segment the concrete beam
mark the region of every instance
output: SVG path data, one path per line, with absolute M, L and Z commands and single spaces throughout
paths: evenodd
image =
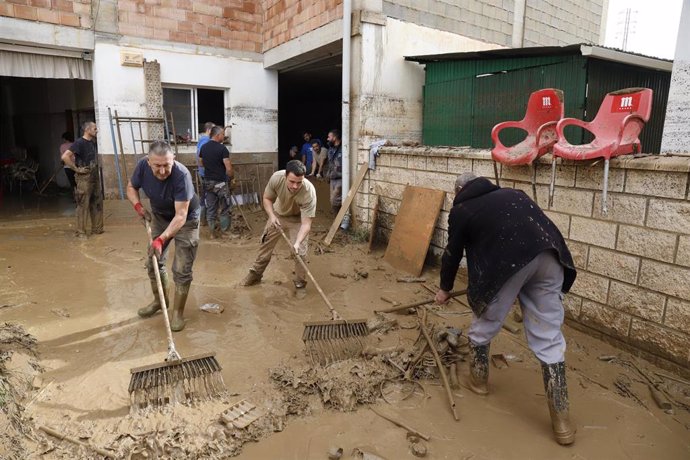
M 61 49 L 69 49 L 83 51 L 94 51 L 94 32 L 91 30 L 82 29 L 5 17 L 0 17 L 0 42 L 33 46 L 38 46 Z
M 264 68 L 272 70 L 286 70 L 291 68 L 298 67 L 308 62 L 319 60 L 335 55 L 340 54 L 342 49 L 342 19 L 338 19 L 276 47 L 264 53 Z

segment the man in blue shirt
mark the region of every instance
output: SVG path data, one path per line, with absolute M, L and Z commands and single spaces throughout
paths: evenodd
M 199 239 L 199 225 L 200 209 L 199 200 L 195 192 L 190 172 L 185 166 L 174 160 L 174 155 L 169 144 L 160 140 L 152 143 L 147 157 L 138 162 L 127 186 L 127 196 L 139 216 L 151 223 L 153 241 L 149 248 L 149 255 L 156 254 L 167 305 L 168 278 L 165 264 L 168 251 L 168 243 L 174 239 L 175 243 L 175 254 L 172 268 L 175 285 L 175 293 L 171 324 L 172 331 L 181 331 L 185 325 L 183 314 L 192 279 L 192 268 L 196 255 Z M 155 301 L 138 311 L 139 317 L 148 317 L 160 310 L 162 305 L 158 293 L 154 270 L 151 257 L 146 264 Z M 140 200 L 140 189 L 144 191 L 150 202 L 151 212 L 144 208 Z
M 307 173 L 306 175 L 307 177 L 313 175 L 316 165 L 316 160 L 313 154 L 311 142 L 312 136 L 310 132 L 305 132 L 303 135 L 304 143 L 301 148 L 300 155 L 302 163 L 305 165 Z
M 201 212 L 200 219 L 202 226 L 205 221 L 206 209 L 205 190 L 204 192 L 203 182 L 205 174 L 205 169 L 199 160 L 202 147 L 211 140 L 210 135 L 211 129 L 216 125 L 212 122 L 206 122 L 204 125 L 204 133 L 199 136 L 197 143 L 196 157 L 198 174 L 200 184 L 199 189 Z
M 205 171 L 203 184 L 206 200 L 206 215 L 210 232 L 213 239 L 220 237 L 223 231 L 227 231 L 231 225 L 230 204 L 230 198 L 228 188 L 228 179 L 232 180 L 233 169 L 228 150 L 222 143 L 224 138 L 224 129 L 219 126 L 214 126 L 211 130 L 210 135 L 211 141 L 206 143 L 201 150 L 199 160 Z M 216 225 L 218 219 L 220 226 Z

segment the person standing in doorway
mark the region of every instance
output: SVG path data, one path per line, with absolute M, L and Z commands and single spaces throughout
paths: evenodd
M 300 153 L 302 163 L 304 164 L 307 172 L 305 176 L 311 176 L 314 174 L 316 166 L 316 160 L 313 154 L 311 141 L 312 137 L 311 132 L 304 132 L 303 136 L 304 142 L 301 148 Z
M 137 214 L 151 224 L 153 242 L 149 247 L 149 255 L 156 254 L 166 303 L 169 283 L 166 266 L 169 243 L 175 240 L 175 251 L 172 269 L 175 286 L 175 294 L 170 325 L 172 330 L 176 332 L 183 330 L 185 326 L 183 314 L 193 277 L 192 269 L 196 256 L 199 240 L 199 223 L 200 209 L 199 200 L 193 186 L 191 174 L 185 166 L 175 160 L 174 154 L 169 144 L 163 141 L 156 141 L 151 144 L 148 156 L 138 162 L 127 186 L 127 196 Z M 147 306 L 138 310 L 138 315 L 143 318 L 150 317 L 162 308 L 151 258 L 146 262 L 154 300 Z M 151 211 L 145 209 L 140 200 L 140 188 L 150 200 Z
M 103 233 L 103 199 L 101 189 L 96 139 L 98 130 L 95 122 L 87 121 L 82 125 L 83 136 L 75 141 L 62 155 L 62 160 L 69 168 L 75 172 L 76 191 L 75 193 L 77 222 L 76 237 L 81 238 L 86 238 L 86 222 L 89 215 L 91 220 L 91 235 Z
M 327 156 L 328 166 L 328 178 L 330 182 L 330 202 L 333 213 L 337 215 L 340 210 L 342 203 L 342 149 L 340 133 L 338 129 L 331 129 L 328 134 L 327 140 L 329 147 Z
M 324 169 L 326 162 L 328 154 L 327 149 L 323 147 L 322 143 L 319 138 L 312 141 L 312 149 L 316 163 L 316 167 L 315 174 L 317 178 L 323 178 L 325 173 Z
M 61 160 L 64 166 L 64 171 L 67 178 L 72 189 L 73 195 L 76 190 L 76 185 L 75 172 L 66 164 L 62 160 L 62 155 L 71 147 L 74 142 L 74 135 L 70 132 L 64 132 L 61 138 L 62 142 L 59 148 Z
M 206 203 L 206 216 L 212 239 L 221 237 L 221 226 L 223 231 L 229 229 L 231 220 L 230 209 L 230 199 L 228 187 L 228 181 L 232 181 L 233 169 L 228 150 L 223 144 L 224 136 L 224 128 L 215 125 L 210 132 L 210 141 L 203 146 L 200 152 L 199 163 L 205 172 L 203 184 Z
M 299 160 L 291 160 L 286 165 L 286 169 L 275 172 L 270 178 L 263 195 L 263 207 L 269 217 L 263 232 L 258 255 L 248 274 L 242 282 L 242 286 L 251 286 L 259 283 L 271 259 L 273 251 L 277 243 L 282 239 L 281 230 L 286 231 L 296 253 L 305 259 L 308 251 L 308 238 L 313 218 L 315 217 L 317 200 L 315 187 L 305 177 L 306 171 L 304 165 Z M 295 260 L 293 284 L 297 290 L 306 288 L 305 271 L 299 262 Z
M 559 444 L 568 445 L 574 443 L 575 431 L 569 420 L 569 405 L 564 357 L 566 343 L 561 330 L 564 318 L 563 294 L 569 291 L 577 276 L 571 254 L 560 231 L 531 198 L 520 190 L 498 187 L 485 178 L 467 172 L 458 176 L 455 185 L 455 196 L 448 220 L 448 242 L 442 257 L 440 284 L 435 300 L 441 305 L 449 300 L 461 259 L 467 253 L 468 281 L 468 300 L 474 314 L 469 331 L 469 389 L 480 395 L 488 394 L 490 343 L 500 330 L 516 298 L 520 301 L 527 344 L 541 364 L 544 386 L 555 439 Z
M 210 141 L 210 135 L 211 129 L 216 125 L 212 122 L 206 122 L 203 126 L 204 131 L 199 137 L 197 143 L 196 157 L 197 163 L 197 173 L 199 181 L 199 189 L 198 191 L 200 200 L 201 212 L 200 217 L 201 225 L 205 225 L 206 219 L 206 214 L 205 193 L 203 185 L 205 169 L 199 161 L 201 149 L 204 145 Z

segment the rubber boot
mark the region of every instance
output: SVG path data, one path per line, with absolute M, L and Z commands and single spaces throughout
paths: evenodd
M 154 300 L 149 305 L 138 310 L 138 315 L 143 318 L 147 318 L 151 316 L 161 309 L 162 307 L 160 300 L 157 284 L 155 279 L 150 280 L 151 286 L 154 296 Z M 166 305 L 169 305 L 168 290 L 169 281 L 167 272 L 161 272 L 160 274 L 164 295 Z
M 171 321 L 171 331 L 178 332 L 185 328 L 185 322 L 183 318 L 183 314 L 189 291 L 191 283 L 190 284 L 180 285 L 176 285 L 175 290 L 174 302 Z
M 479 395 L 488 395 L 489 353 L 490 344 L 484 345 L 474 345 L 470 340 L 469 347 L 469 378 L 468 385 L 471 391 Z
M 210 239 L 214 240 L 218 238 L 216 223 L 215 221 L 209 221 L 208 224 L 209 231 L 210 235 Z
M 573 443 L 575 439 L 575 431 L 572 426 L 569 417 L 569 404 L 567 386 L 565 374 L 565 363 L 561 362 L 553 364 L 546 364 L 541 362 L 545 390 L 552 426 L 556 441 L 561 445 L 569 445 Z

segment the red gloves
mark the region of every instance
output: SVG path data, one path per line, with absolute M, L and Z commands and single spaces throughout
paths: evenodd
M 151 221 L 151 215 L 149 211 L 145 209 L 141 203 L 138 203 L 134 205 L 134 209 L 139 216 L 149 222 Z
M 159 236 L 153 240 L 151 245 L 149 249 L 149 256 L 151 256 L 155 254 L 158 259 L 160 259 L 162 253 L 166 245 L 166 242 Z

